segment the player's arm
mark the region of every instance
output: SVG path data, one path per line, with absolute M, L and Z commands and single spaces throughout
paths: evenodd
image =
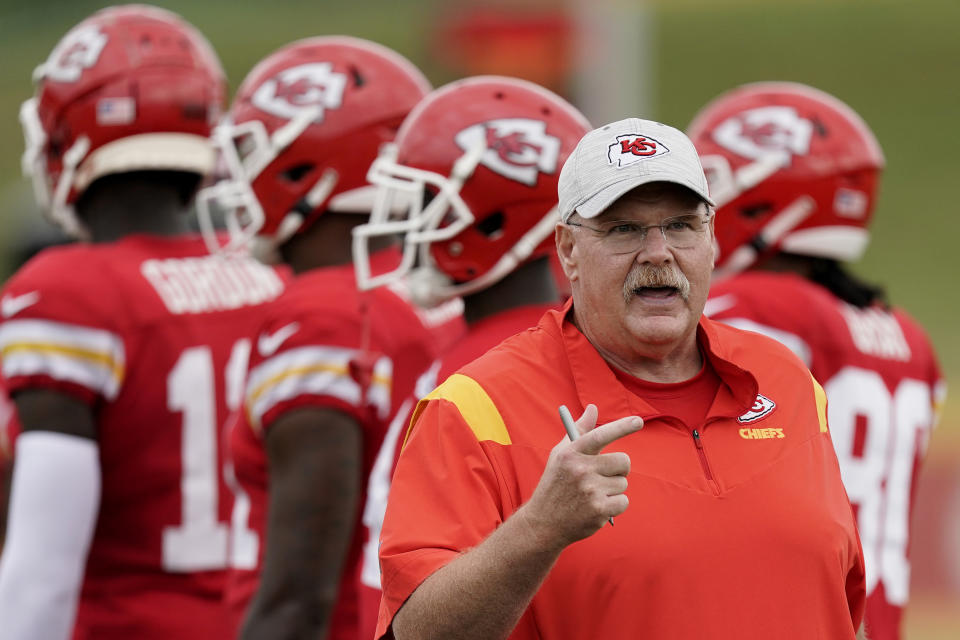
M 336 410 L 310 407 L 288 410 L 271 424 L 264 437 L 270 472 L 268 518 L 264 562 L 258 590 L 250 606 L 241 636 L 244 640 L 325 637 L 336 600 L 344 561 L 355 526 L 361 489 L 362 457 L 362 429 L 350 415 Z
M 70 637 L 87 554 L 95 526 L 100 496 L 100 472 L 94 413 L 91 407 L 68 394 L 45 389 L 30 389 L 18 392 L 14 398 L 23 427 L 17 441 L 12 482 L 6 543 L 0 566 L 0 615 L 6 636 L 26 640 L 56 640 Z
M 630 463 L 626 453 L 601 453 L 602 449 L 619 438 L 639 429 L 642 423 L 638 417 L 626 417 L 595 428 L 598 410 L 591 404 L 577 423 L 581 436 L 575 443 L 565 439 L 554 447 L 537 487 L 530 499 L 479 545 L 460 555 L 427 577 L 414 591 L 393 617 L 392 629 L 396 640 L 457 638 L 463 640 L 504 640 L 515 627 L 562 551 L 570 544 L 599 530 L 610 517 L 621 514 L 627 507 L 626 489 Z

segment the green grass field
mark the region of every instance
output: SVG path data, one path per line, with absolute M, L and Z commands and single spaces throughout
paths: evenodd
M 960 296 L 955 282 L 960 276 L 960 219 L 953 187 L 960 183 L 960 126 L 960 36 L 960 3 L 955 0 L 727 0 L 652 0 L 654 71 L 650 114 L 639 114 L 684 128 L 699 107 L 719 93 L 740 83 L 762 80 L 792 80 L 808 83 L 835 94 L 856 109 L 873 128 L 887 156 L 887 167 L 869 251 L 857 271 L 886 286 L 893 302 L 910 310 L 930 332 L 949 380 L 960 374 L 960 332 L 955 327 L 960 311 Z M 223 60 L 233 90 L 256 60 L 290 40 L 311 35 L 346 33 L 377 40 L 400 51 L 420 65 L 437 85 L 452 78 L 439 60 L 428 58 L 431 18 L 449 4 L 434 0 L 390 3 L 386 0 L 246 3 L 203 0 L 155 3 L 181 13 L 208 35 Z M 30 74 L 68 27 L 104 3 L 77 1 L 26 2 L 0 0 L 0 156 L 1 245 L 12 243 L 22 218 L 31 214 L 28 186 L 18 178 L 22 141 L 16 116 L 20 102 L 31 94 Z M 943 608 L 923 602 L 907 617 L 912 639 L 925 640 L 960 637 L 959 614 L 944 614 Z M 948 401 L 944 421 L 932 444 L 960 455 L 960 403 Z

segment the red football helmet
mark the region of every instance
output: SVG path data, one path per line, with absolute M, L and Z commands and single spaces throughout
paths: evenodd
M 354 228 L 354 260 L 359 286 L 365 289 L 400 280 L 409 274 L 410 294 L 423 307 L 488 287 L 531 258 L 550 254 L 557 215 L 557 180 L 564 161 L 591 126 L 582 114 L 560 97 L 531 82 L 496 76 L 481 76 L 454 82 L 434 91 L 411 112 L 399 130 L 395 144 L 387 146 L 370 169 L 368 180 L 379 187 L 370 223 Z M 369 261 L 368 237 L 404 233 L 403 261 L 391 272 L 374 274 Z
M 226 79 L 211 45 L 198 31 L 174 13 L 138 4 L 102 9 L 71 29 L 34 73 L 37 95 L 22 104 L 20 116 L 27 144 L 23 159 L 24 172 L 33 178 L 37 198 L 57 224 L 73 236 L 84 234 L 71 205 L 94 180 L 109 174 L 141 170 L 175 170 L 206 174 L 213 169 L 214 155 L 209 139 L 211 128 L 222 112 Z
M 307 38 L 283 47 L 260 62 L 243 81 L 225 122 L 216 128 L 214 139 L 229 177 L 201 193 L 197 203 L 202 227 L 211 247 L 218 249 L 211 211 L 214 203 L 225 212 L 231 247 L 242 247 L 258 234 L 276 246 L 309 225 L 325 210 L 369 214 L 372 202 L 365 176 L 381 145 L 392 140 L 405 115 L 431 89 L 427 80 L 416 67 L 396 52 L 378 44 L 349 36 Z
M 698 150 L 718 209 L 715 224 L 719 253 L 717 273 L 719 277 L 746 269 L 759 259 L 778 251 L 850 261 L 861 257 L 869 238 L 867 227 L 872 216 L 878 183 L 884 160 L 880 146 L 864 121 L 849 107 L 831 95 L 802 84 L 779 82 L 748 84 L 720 96 L 703 108 L 690 125 L 688 134 Z

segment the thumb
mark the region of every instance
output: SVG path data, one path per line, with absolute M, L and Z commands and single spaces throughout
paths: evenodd
M 582 414 L 575 422 L 580 436 L 584 435 L 592 430 L 596 427 L 598 416 L 598 408 L 592 403 L 586 406 Z

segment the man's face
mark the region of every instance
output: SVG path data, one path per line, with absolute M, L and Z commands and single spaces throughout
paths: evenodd
M 639 356 L 648 357 L 668 353 L 688 340 L 695 341 L 695 330 L 706 301 L 714 260 L 712 219 L 686 241 L 668 243 L 658 228 L 648 229 L 643 243 L 614 238 L 641 225 L 658 225 L 669 219 L 678 220 L 670 227 L 682 229 L 684 220 L 707 220 L 708 208 L 694 193 L 681 186 L 668 183 L 651 183 L 628 192 L 596 218 L 584 220 L 574 213 L 570 226 L 558 225 L 558 239 L 565 268 L 571 280 L 577 320 L 581 329 L 598 348 L 626 360 Z M 628 222 L 627 226 L 611 225 L 616 221 Z M 563 237 L 568 238 L 565 250 Z

